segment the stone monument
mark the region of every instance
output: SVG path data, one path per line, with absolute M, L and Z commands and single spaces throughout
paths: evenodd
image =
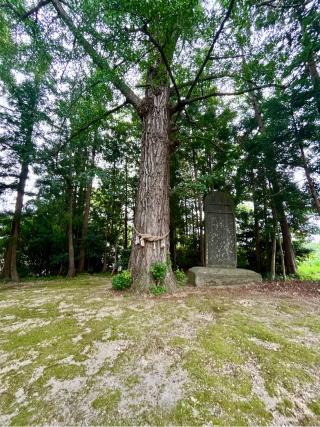
M 204 201 L 205 221 L 205 267 L 192 267 L 188 273 L 190 283 L 196 286 L 215 286 L 238 285 L 248 284 L 261 281 L 261 275 L 250 270 L 236 268 L 237 264 L 236 245 L 236 233 L 234 209 L 232 198 L 229 194 L 221 192 L 215 191 L 206 196 Z

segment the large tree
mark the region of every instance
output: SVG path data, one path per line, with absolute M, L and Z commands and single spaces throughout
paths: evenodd
M 160 261 L 168 264 L 165 285 L 170 289 L 176 287 L 169 261 L 169 229 L 170 223 L 169 200 L 170 157 L 178 139 L 176 135 L 181 118 L 192 104 L 217 96 L 240 94 L 256 89 L 254 82 L 249 89 L 233 91 L 232 79 L 240 64 L 236 41 L 229 26 L 231 14 L 243 6 L 234 0 L 227 3 L 223 1 L 208 5 L 197 0 L 182 0 L 149 2 L 133 1 L 113 1 L 106 3 L 99 0 L 73 1 L 43 0 L 27 11 L 18 1 L 4 6 L 21 19 L 33 17 L 44 25 L 51 25 L 54 42 L 56 32 L 63 30 L 51 17 L 57 16 L 80 46 L 118 94 L 118 98 L 124 97 L 126 103 L 131 105 L 141 120 L 142 129 L 140 173 L 135 209 L 134 232 L 130 264 L 135 288 L 143 289 L 148 287 L 151 281 L 150 268 L 154 262 Z M 230 86 L 230 90 L 219 91 L 217 87 L 219 80 Z

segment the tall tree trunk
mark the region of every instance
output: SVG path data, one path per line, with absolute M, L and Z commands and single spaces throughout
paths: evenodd
M 306 64 L 307 72 L 309 73 L 313 86 L 313 95 L 318 112 L 320 113 L 320 78 L 315 59 L 315 56 L 311 46 L 312 46 L 312 43 L 304 21 L 303 17 L 306 12 L 306 7 L 304 2 L 298 3 L 298 6 L 295 11 L 295 15 L 300 25 L 302 36 L 301 38 L 303 47 L 305 48 L 308 53 L 308 58 Z
M 196 198 L 196 205 L 197 221 L 197 225 L 199 233 L 199 247 L 200 265 L 204 266 L 205 264 L 205 250 L 204 246 L 205 242 L 204 235 L 203 214 L 203 206 L 202 199 L 200 195 L 199 194 Z M 196 162 L 196 153 L 194 149 L 192 150 L 193 164 L 195 182 L 199 181 L 198 180 L 198 172 Z
M 314 59 L 313 53 L 310 53 L 309 59 L 307 64 L 309 72 L 313 85 L 313 89 L 314 97 L 318 112 L 320 113 L 320 77 L 318 72 L 316 63 Z
M 272 192 L 271 196 L 275 207 L 277 217 L 280 224 L 281 231 L 283 239 L 283 247 L 285 260 L 286 270 L 288 274 L 296 274 L 296 263 L 294 251 L 293 252 L 292 238 L 286 215 L 281 197 L 276 171 L 274 170 L 270 177 L 272 185 Z
M 143 116 L 143 130 L 139 181 L 134 222 L 135 226 L 133 244 L 130 259 L 130 268 L 133 279 L 133 289 L 146 290 L 154 281 L 150 273 L 151 265 L 156 262 L 162 262 L 167 264 L 167 272 L 164 283 L 168 290 L 174 289 L 176 285 L 170 262 L 169 243 L 170 211 L 169 207 L 170 151 L 169 129 L 170 125 L 169 102 L 169 86 L 161 85 L 154 90 L 151 86 L 147 91 Z M 159 240 L 151 241 L 142 238 L 141 233 L 160 238 Z
M 272 238 L 272 242 L 271 261 L 271 268 L 270 266 L 271 274 L 271 280 L 275 280 L 276 270 L 276 246 L 277 242 L 276 237 L 276 232 L 275 229 Z
M 76 272 L 75 267 L 74 249 L 73 236 L 73 191 L 71 182 L 68 182 L 67 197 L 68 195 L 68 224 L 67 228 L 68 244 L 68 268 L 67 277 L 74 277 Z
M 124 216 L 124 249 L 127 249 L 128 247 L 128 170 L 127 157 L 125 157 L 125 197 Z
M 299 133 L 298 126 L 295 117 L 293 109 L 291 112 L 294 129 L 296 140 L 298 144 L 301 156 L 301 159 L 302 165 L 304 169 L 309 188 L 310 194 L 314 202 L 315 209 L 316 209 L 319 215 L 320 215 L 320 201 L 319 196 L 316 189 L 315 184 L 311 176 L 308 161 L 305 154 L 303 143 L 301 140 Z
M 291 233 L 289 228 L 282 199 L 280 193 L 280 187 L 278 181 L 278 175 L 276 169 L 276 158 L 273 147 L 272 145 L 264 152 L 268 161 L 267 169 L 269 173 L 268 173 L 272 186 L 272 197 L 274 197 L 274 201 L 283 238 L 283 244 L 285 257 L 286 267 L 288 274 L 296 274 L 296 264 L 294 252 L 293 250 Z M 252 103 L 254 110 L 256 119 L 260 133 L 265 133 L 265 128 L 261 108 L 258 100 L 254 94 L 251 94 Z
M 281 237 L 278 228 L 278 223 L 277 226 L 277 237 L 279 249 L 281 262 L 281 268 L 283 279 L 284 280 L 286 280 L 286 276 L 285 259 L 283 249 L 281 241 Z
M 80 273 L 84 273 L 85 261 L 85 253 L 86 243 L 88 231 L 89 218 L 90 210 L 91 198 L 93 179 L 92 172 L 94 165 L 95 155 L 95 151 L 93 148 L 92 155 L 90 165 L 90 172 L 89 170 L 90 175 L 88 180 L 85 195 L 82 226 L 81 235 L 80 247 L 79 252 L 79 267 L 78 269 Z
M 261 237 L 260 233 L 259 212 L 258 203 L 256 194 L 255 187 L 257 183 L 257 178 L 253 172 L 252 172 L 250 176 L 253 198 L 253 204 L 254 210 L 253 208 L 254 222 L 254 229 L 255 251 L 255 267 L 257 272 L 261 272 Z
M 11 231 L 9 241 L 6 249 L 3 269 L 1 275 L 4 279 L 19 282 L 19 277 L 17 269 L 17 249 L 20 231 L 21 217 L 25 187 L 28 175 L 28 169 L 29 165 L 28 162 L 23 162 L 22 165 L 17 188 L 17 194 L 14 214 L 11 226 Z
M 320 199 L 316 189 L 315 184 L 311 176 L 307 160 L 305 154 L 303 145 L 300 140 L 299 142 L 299 146 L 301 155 L 301 158 L 306 177 L 311 195 L 313 199 L 315 207 L 315 208 L 320 216 Z

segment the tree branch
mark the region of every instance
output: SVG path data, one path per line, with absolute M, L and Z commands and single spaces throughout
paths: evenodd
M 160 54 L 168 73 L 175 90 L 178 100 L 179 103 L 180 101 L 180 94 L 174 77 L 169 63 L 167 58 L 162 47 L 159 42 L 155 39 L 149 31 L 147 27 L 147 25 L 145 25 L 142 29 L 142 30 L 149 38 L 152 44 L 156 47 Z
M 203 83 L 203 82 L 215 80 L 228 77 L 231 78 L 239 77 L 237 74 L 233 73 L 222 73 L 220 74 L 210 74 L 206 76 L 202 77 L 198 79 L 197 84 L 199 83 Z M 187 81 L 180 84 L 178 86 L 179 89 L 184 88 L 190 86 L 193 82 L 193 80 L 189 80 L 191 81 Z M 173 89 L 172 87 L 171 90 Z
M 105 58 L 98 54 L 94 48 L 86 39 L 81 32 L 73 22 L 61 4 L 60 0 L 50 0 L 56 10 L 59 16 L 73 34 L 85 51 L 91 58 L 94 63 L 99 67 L 107 71 L 111 81 L 116 88 L 124 95 L 128 103 L 134 106 L 134 107 L 140 115 L 140 110 L 142 105 L 142 101 L 134 92 L 114 71 L 110 66 Z
M 30 16 L 37 12 L 43 7 L 50 3 L 50 0 L 40 0 L 38 4 L 34 7 L 28 11 L 23 14 L 22 18 L 25 19 Z
M 210 56 L 210 58 L 209 59 L 214 61 L 217 60 L 232 59 L 243 58 L 244 55 L 242 54 L 236 54 L 234 55 L 218 56 Z
M 126 101 L 121 104 L 117 106 L 112 109 L 105 112 L 99 116 L 87 123 L 79 129 L 72 133 L 68 139 L 71 140 L 76 137 L 80 134 L 85 131 L 93 125 L 100 122 L 103 119 L 117 111 L 129 104 L 128 103 L 127 101 Z
M 182 110 L 185 106 L 195 102 L 207 99 L 212 97 L 233 96 L 241 95 L 247 93 L 254 92 L 252 91 L 273 87 L 284 89 L 286 88 L 285 86 L 273 84 L 265 84 L 267 85 L 256 86 L 251 88 L 238 91 L 230 92 L 211 92 L 207 94 L 202 96 L 198 96 L 190 99 L 186 99 L 182 100 L 180 104 L 176 104 L 178 105 L 172 109 L 174 113 Z
M 203 71 L 207 63 L 210 59 L 212 52 L 217 41 L 220 35 L 224 28 L 225 23 L 226 23 L 230 16 L 232 11 L 232 9 L 236 0 L 231 0 L 227 11 L 226 14 L 219 27 L 213 38 L 211 45 L 207 53 L 205 58 L 198 71 L 193 82 L 190 87 L 186 98 L 189 99 L 195 86 Z

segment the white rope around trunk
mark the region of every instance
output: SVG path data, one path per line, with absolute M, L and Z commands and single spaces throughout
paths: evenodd
M 146 233 L 140 233 L 134 226 L 134 229 L 136 233 L 135 243 L 136 245 L 140 244 L 143 248 L 145 245 L 145 241 L 154 242 L 162 240 L 161 247 L 163 248 L 165 247 L 165 243 L 163 240 L 169 235 L 170 231 L 169 231 L 165 234 L 161 236 L 157 235 L 154 235 Z

